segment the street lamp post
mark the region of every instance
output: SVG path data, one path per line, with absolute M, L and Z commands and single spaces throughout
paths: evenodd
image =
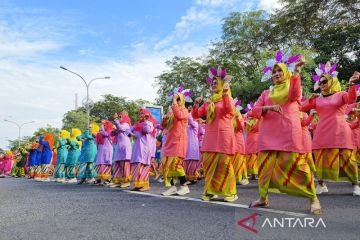
M 26 124 L 34 123 L 35 121 L 26 122 L 21 124 L 17 123 L 17 122 L 6 119 L 3 120 L 6 122 L 7 122 L 15 124 L 18 128 L 18 146 L 20 149 L 21 133 L 21 128 Z
M 90 116 L 91 100 L 89 97 L 89 88 L 92 82 L 99 79 L 110 79 L 110 77 L 108 76 L 104 77 L 100 77 L 96 78 L 93 79 L 88 82 L 79 74 L 68 69 L 62 66 L 60 66 L 60 68 L 71 73 L 72 73 L 77 76 L 81 78 L 84 83 L 85 84 L 87 93 L 86 98 L 86 102 L 82 104 L 86 105 L 85 106 L 87 119 L 87 128 L 89 128 L 90 124 Z

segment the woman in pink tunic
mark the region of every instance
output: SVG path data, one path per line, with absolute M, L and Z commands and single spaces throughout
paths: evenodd
M 245 145 L 247 170 L 248 174 L 251 174 L 251 180 L 255 180 L 258 173 L 257 161 L 258 159 L 257 143 L 259 135 L 259 125 L 260 121 L 256 118 L 249 117 L 248 113 L 252 110 L 254 106 L 254 102 L 250 102 L 245 109 L 246 114 L 245 119 L 245 136 L 246 134 Z
M 247 173 L 246 159 L 245 150 L 244 136 L 243 132 L 244 128 L 244 120 L 240 112 L 241 108 L 242 109 L 241 105 L 241 101 L 236 98 L 234 99 L 235 113 L 233 120 L 234 131 L 236 143 L 235 150 L 235 155 L 233 161 L 233 166 L 235 174 L 236 183 L 241 185 L 245 185 L 249 184 Z
M 311 135 L 309 130 L 309 126 L 313 120 L 315 112 L 316 111 L 311 111 L 309 116 L 308 114 L 304 112 L 300 112 L 300 118 L 302 129 L 302 133 L 305 155 L 306 156 L 304 156 L 309 165 L 312 172 L 315 173 L 316 173 L 316 169 L 312 153 L 312 142 Z
M 356 154 L 356 148 L 353 142 L 351 130 L 349 125 L 345 119 L 345 112 L 347 105 L 356 102 L 356 91 L 353 82 L 359 79 L 360 74 L 355 72 L 349 81 L 350 87 L 348 92 L 341 91 L 340 81 L 337 79 L 336 64 L 332 66 L 329 63 L 325 64 L 320 64 L 316 71 L 317 75 L 313 76 L 316 83 L 315 87 L 319 86 L 321 91 L 321 95 L 314 94 L 311 98 L 303 103 L 301 109 L 303 111 L 307 111 L 311 109 L 315 109 L 319 115 L 319 120 L 314 135 L 312 147 L 315 155 L 316 171 L 319 182 L 316 189 L 318 194 L 329 191 L 323 180 L 334 180 L 332 181 L 346 180 L 351 182 L 353 186 L 353 196 L 360 196 L 360 189 L 358 185 L 358 168 L 355 156 Z
M 352 135 L 354 144 L 356 148 L 356 158 L 358 165 L 360 162 L 360 124 L 359 119 L 360 121 L 359 114 L 360 114 L 359 110 L 359 103 L 352 103 L 354 104 L 349 104 L 346 111 L 347 119 L 347 120 L 352 131 Z
M 181 88 L 175 88 L 175 90 L 170 94 L 168 100 L 172 99 L 172 113 L 166 117 L 162 124 L 168 131 L 167 138 L 163 151 L 162 163 L 163 171 L 163 175 L 166 187 L 170 181 L 171 187 L 161 194 L 167 196 L 175 194 L 182 195 L 188 194 L 190 191 L 186 184 L 186 174 L 182 164 L 185 157 L 187 148 L 187 130 L 189 114 L 187 109 L 185 107 L 185 98 L 189 96 L 190 92 Z M 180 188 L 178 191 L 175 185 L 175 180 L 179 178 L 180 184 Z
M 204 103 L 200 108 L 199 104 L 203 101 L 198 97 L 195 102 L 194 108 L 192 113 L 194 118 L 200 118 L 206 115 L 206 123 L 204 140 L 201 148 L 203 165 L 205 178 L 204 193 L 202 200 L 207 201 L 217 198 L 219 196 L 223 196 L 225 201 L 232 202 L 238 200 L 235 176 L 233 165 L 233 160 L 235 153 L 236 143 L 233 125 L 232 121 L 234 116 L 234 110 L 229 83 L 232 77 L 226 73 L 226 69 L 222 70 L 220 67 L 217 69 L 212 67 L 209 71 L 208 82 L 213 95 L 211 96 L 209 101 Z
M 264 75 L 263 79 L 272 79 L 274 83 L 274 87 L 270 90 L 265 90 L 258 99 L 253 110 L 249 114 L 250 117 L 262 118 L 259 131 L 258 146 L 259 155 L 258 160 L 258 174 L 259 178 L 258 183 L 260 195 L 260 199 L 251 203 L 249 207 L 269 207 L 268 190 L 272 191 L 284 193 L 291 195 L 305 197 L 311 200 L 310 212 L 314 214 L 321 214 L 321 207 L 319 201 L 316 195 L 313 175 L 303 153 L 305 153 L 302 136 L 301 124 L 299 118 L 299 104 L 302 94 L 300 68 L 304 63 L 299 54 L 288 58 L 286 53 L 284 56 L 280 50 L 273 62 L 268 61 L 269 65 L 264 70 Z

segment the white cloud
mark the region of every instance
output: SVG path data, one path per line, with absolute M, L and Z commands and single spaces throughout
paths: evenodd
M 281 4 L 279 0 L 260 0 L 259 4 L 259 8 L 269 11 L 272 11 L 277 9 L 281 7 Z

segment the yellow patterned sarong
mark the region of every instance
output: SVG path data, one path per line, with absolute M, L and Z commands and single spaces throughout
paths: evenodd
M 258 173 L 257 160 L 258 162 L 258 154 L 247 154 L 246 156 L 247 172 L 249 174 L 253 174 L 257 175 Z
M 358 183 L 358 168 L 356 158 L 356 150 L 346 149 L 320 149 L 314 150 L 316 169 L 316 175 L 319 180 L 329 180 L 338 181 L 342 180 L 351 182 L 357 185 Z
M 185 171 L 183 167 L 183 163 L 184 159 L 179 157 L 163 157 L 162 160 L 162 164 L 163 176 L 166 188 L 171 186 L 171 180 L 174 179 L 174 181 L 179 177 L 184 176 L 186 175 Z
M 290 195 L 305 197 L 312 199 L 316 197 L 313 173 L 311 171 L 304 154 L 278 151 L 264 151 L 259 153 L 258 162 L 258 183 L 260 195 L 262 198 L 266 198 L 269 191 L 279 193 L 286 193 Z
M 236 153 L 233 159 L 233 165 L 235 176 L 236 182 L 240 184 L 241 180 L 246 179 L 248 178 L 247 173 L 246 157 L 244 154 Z
M 222 153 L 204 152 L 202 154 L 202 160 L 205 178 L 204 193 L 205 194 L 224 196 L 235 195 L 237 191 L 236 190 L 236 183 L 234 169 L 232 164 L 234 156 Z

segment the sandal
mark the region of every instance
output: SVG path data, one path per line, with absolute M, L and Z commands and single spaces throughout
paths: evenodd
M 254 201 L 250 203 L 249 208 L 268 208 L 270 206 L 269 201 L 267 198 L 265 201 L 261 201 L 260 199 L 255 201 Z
M 321 215 L 322 213 L 322 209 L 320 203 L 318 199 L 314 200 L 311 202 L 310 213 L 314 215 Z

